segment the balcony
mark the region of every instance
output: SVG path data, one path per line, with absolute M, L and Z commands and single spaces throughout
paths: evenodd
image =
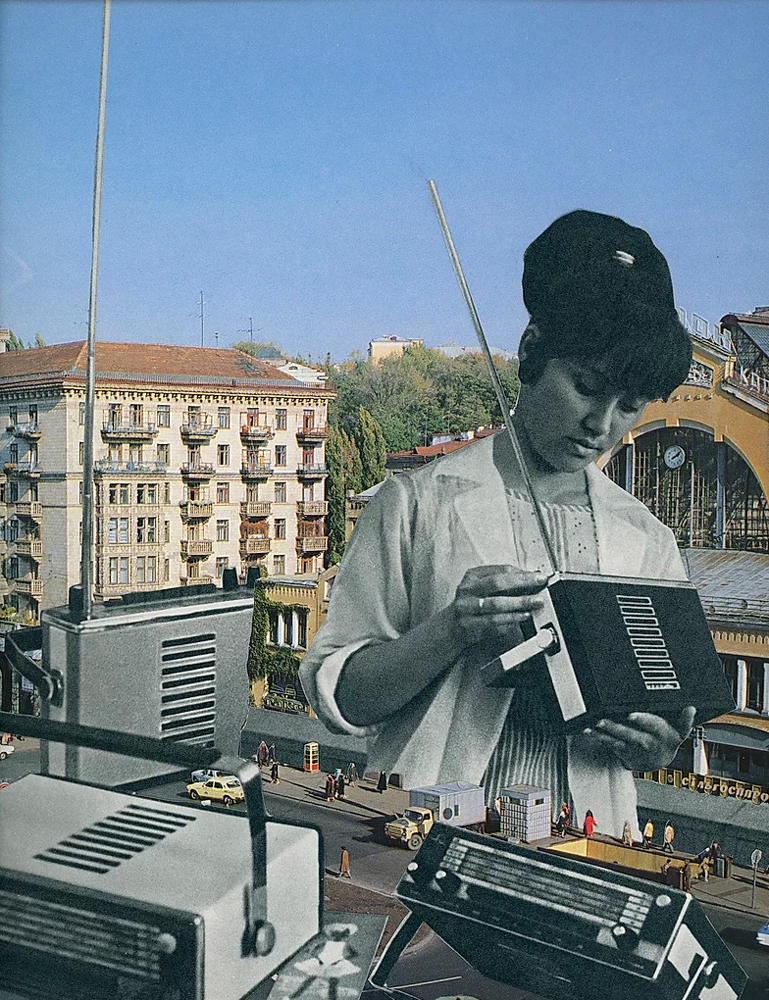
M 257 442 L 270 440 L 274 435 L 274 428 L 270 425 L 261 425 L 246 423 L 241 423 L 240 434 L 242 442 Z
M 253 535 L 241 540 L 240 549 L 242 555 L 259 555 L 269 553 L 271 546 L 271 539 L 266 536 Z
M 181 540 L 181 555 L 182 559 L 207 557 L 213 552 L 213 541 L 204 539 L 202 540 Z
M 241 516 L 248 518 L 262 518 L 270 516 L 271 512 L 272 503 L 268 501 L 249 501 L 245 502 L 241 502 L 240 507 Z
M 16 540 L 16 553 L 26 555 L 36 560 L 41 560 L 43 552 L 43 544 L 42 540 L 29 538 L 24 538 Z
M 206 519 L 213 516 L 213 503 L 208 501 L 194 500 L 188 500 L 186 501 L 181 501 L 179 505 L 182 519 L 186 520 L 201 519 Z
M 42 432 L 40 426 L 36 420 L 24 422 L 12 422 L 7 430 L 15 436 L 23 439 L 35 441 L 40 439 Z
M 192 576 L 180 574 L 180 584 L 184 586 L 209 585 L 213 583 L 214 579 L 212 575 L 206 575 Z
M 194 416 L 188 415 L 188 419 L 180 425 L 180 430 L 182 437 L 185 442 L 206 442 L 211 440 L 218 432 L 218 426 L 215 425 L 210 415 L 204 414 L 199 414 Z
M 35 501 L 15 502 L 15 512 L 17 516 L 27 517 L 38 521 L 42 519 L 43 511 L 43 507 L 42 503 Z
M 328 428 L 324 425 L 315 425 L 305 424 L 295 432 L 298 441 L 315 442 L 320 442 L 325 441 L 328 435 Z
M 16 593 L 29 595 L 35 598 L 41 598 L 43 591 L 43 582 L 41 579 L 29 578 L 21 578 L 13 581 Z
M 152 422 L 134 422 L 122 423 L 105 417 L 101 430 L 102 440 L 106 442 L 131 441 L 142 442 L 151 442 L 158 433 L 158 427 Z
M 247 463 L 241 465 L 241 477 L 246 480 L 257 481 L 262 481 L 267 479 L 272 474 L 273 470 L 271 465 L 266 463 Z
M 319 535 L 315 536 L 297 537 L 297 548 L 300 553 L 314 553 L 326 551 L 328 547 L 328 536 L 322 536 Z
M 300 464 L 297 468 L 297 476 L 306 479 L 323 477 L 328 473 L 325 464 Z
M 165 474 L 167 470 L 167 463 L 155 461 L 154 462 L 134 461 L 124 462 L 106 459 L 94 462 L 94 472 L 100 474 L 140 474 L 144 475 L 151 474 Z
M 299 501 L 297 504 L 297 513 L 299 517 L 307 517 L 324 516 L 328 514 L 328 501 L 313 500 L 311 501 Z
M 214 468 L 213 464 L 207 463 L 183 463 L 180 467 L 181 475 L 189 481 L 205 481 L 210 479 L 214 473 Z
M 39 478 L 41 472 L 41 468 L 36 461 L 25 461 L 23 462 L 15 461 L 4 462 L 4 469 L 5 473 L 18 477 L 35 478 Z

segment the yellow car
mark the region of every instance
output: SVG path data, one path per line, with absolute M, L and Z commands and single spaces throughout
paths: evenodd
M 192 800 L 207 800 L 220 802 L 227 806 L 237 802 L 245 801 L 245 795 L 239 779 L 233 775 L 223 775 L 203 782 L 194 782 L 187 785 L 187 792 Z

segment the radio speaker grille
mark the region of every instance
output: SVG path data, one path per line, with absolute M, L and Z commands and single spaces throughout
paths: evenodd
M 216 708 L 216 634 L 202 633 L 197 635 L 165 640 L 161 644 L 161 688 L 160 735 L 162 739 L 213 747 L 215 734 Z
M 15 948 L 31 949 L 63 959 L 71 959 L 148 980 L 160 981 L 159 927 L 148 924 L 118 918 L 102 912 L 98 913 L 66 904 L 0 890 L 0 942 Z

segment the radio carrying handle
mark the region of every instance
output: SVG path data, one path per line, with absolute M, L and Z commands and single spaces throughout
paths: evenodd
M 242 954 L 262 956 L 271 953 L 275 941 L 275 930 L 267 919 L 267 888 L 266 813 L 262 789 L 260 768 L 255 762 L 233 757 L 222 757 L 217 749 L 212 747 L 191 747 L 146 736 L 0 711 L 0 731 L 135 757 L 187 769 L 214 765 L 238 777 L 243 787 L 250 829 L 252 853 L 252 877 L 245 902 L 245 924 L 242 942 Z
M 57 670 L 49 670 L 28 655 L 29 651 L 42 648 L 42 627 L 32 627 L 5 634 L 5 652 L 13 667 L 38 689 L 41 700 L 57 707 L 63 706 L 64 682 L 63 675 Z
M 387 986 L 387 979 L 405 949 L 411 941 L 422 922 L 421 918 L 410 911 L 400 924 L 385 948 L 369 977 L 370 984 L 392 996 L 396 996 L 395 991 Z

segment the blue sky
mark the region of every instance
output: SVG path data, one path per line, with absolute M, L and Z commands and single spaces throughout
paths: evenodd
M 515 348 L 526 317 L 520 294 L 521 257 L 527 244 L 557 216 L 578 206 L 615 214 L 648 230 L 671 264 L 678 304 L 716 322 L 722 314 L 768 304 L 769 92 L 765 45 L 769 32 L 769 4 L 763 0 L 658 0 L 651 2 L 525 0 L 112 0 L 97 335 L 104 340 L 199 345 L 201 290 L 204 294 L 205 346 L 246 339 L 251 316 L 256 339 L 273 340 L 289 351 L 339 359 L 387 334 L 469 344 L 474 337 L 430 203 L 425 180 L 435 179 L 488 339 L 497 346 Z M 0 12 L 0 323 L 28 342 L 38 333 L 49 345 L 87 336 L 92 188 L 100 55 L 102 0 L 2 0 Z

